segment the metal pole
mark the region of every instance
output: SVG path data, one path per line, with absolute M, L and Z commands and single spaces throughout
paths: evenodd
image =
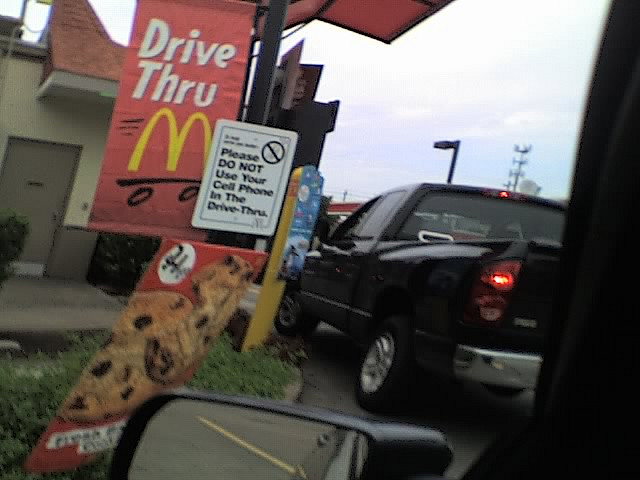
M 274 74 L 278 58 L 280 42 L 286 21 L 288 8 L 290 0 L 270 0 L 265 26 L 261 41 L 260 49 L 255 72 L 246 122 L 265 125 L 270 106 L 275 75 Z
M 20 17 L 19 17 L 22 22 L 24 22 L 25 18 L 25 14 L 28 0 L 24 0 L 21 8 Z
M 448 184 L 451 184 L 452 182 L 453 177 L 456 164 L 457 157 L 460 143 L 460 141 L 454 141 L 453 143 L 452 141 L 453 147 L 453 153 L 449 171 L 447 181 Z
M 255 44 L 257 40 L 257 30 L 259 23 L 259 19 L 266 13 L 264 7 L 258 6 L 256 9 L 256 13 L 254 17 L 253 30 L 248 56 L 247 67 L 245 72 L 245 76 L 243 81 L 242 98 L 237 117 L 237 121 L 243 121 L 248 104 L 247 93 L 250 77 L 251 67 L 253 63 L 254 57 L 253 53 Z

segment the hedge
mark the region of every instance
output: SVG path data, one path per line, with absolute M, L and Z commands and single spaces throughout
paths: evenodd
M 0 212 L 0 289 L 4 282 L 10 277 L 13 272 L 12 263 L 16 261 L 22 252 L 29 230 L 28 220 L 23 216 L 10 211 L 4 210 Z
M 98 238 L 92 261 L 87 278 L 91 283 L 110 288 L 119 293 L 127 293 L 132 291 L 151 260 L 160 246 L 160 238 L 155 237 L 133 236 L 117 234 L 110 234 L 102 233 Z

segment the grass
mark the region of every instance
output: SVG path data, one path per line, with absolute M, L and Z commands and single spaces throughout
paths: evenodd
M 284 395 L 284 387 L 295 378 L 292 366 L 276 358 L 267 349 L 255 349 L 245 353 L 239 353 L 234 350 L 228 336 L 224 335 L 213 347 L 207 358 L 188 386 L 195 389 L 210 390 L 233 395 L 244 395 L 275 399 L 282 399 Z
M 20 362 L 9 359 L 0 359 L 0 477 L 4 480 L 64 479 L 73 480 L 104 480 L 108 478 L 109 457 L 106 456 L 94 464 L 66 473 L 39 475 L 29 475 L 23 471 L 21 465 L 83 369 L 104 340 L 102 336 L 82 337 L 72 337 L 69 350 L 52 357 L 41 354 Z M 203 365 L 188 385 L 193 389 L 212 390 L 233 395 L 245 395 L 277 399 L 283 398 L 285 386 L 294 379 L 294 370 L 291 365 L 276 358 L 266 349 L 256 349 L 247 353 L 239 353 L 233 350 L 229 337 L 225 335 L 215 343 Z

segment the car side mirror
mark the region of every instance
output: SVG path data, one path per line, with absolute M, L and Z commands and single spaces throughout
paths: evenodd
M 211 480 L 233 478 L 239 480 L 259 478 L 278 478 L 294 480 L 369 480 L 394 478 L 400 479 L 418 475 L 441 475 L 452 460 L 452 452 L 443 435 L 432 429 L 399 423 L 379 422 L 295 405 L 213 394 L 183 392 L 171 393 L 153 398 L 139 408 L 129 420 L 113 456 L 110 478 L 121 480 L 139 480 L 151 478 L 158 480 L 182 478 Z

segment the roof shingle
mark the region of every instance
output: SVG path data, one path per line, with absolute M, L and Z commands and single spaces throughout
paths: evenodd
M 50 52 L 53 69 L 96 78 L 118 81 L 121 73 L 125 52 L 125 47 L 113 41 L 108 34 L 87 0 L 56 0 L 53 4 L 50 22 Z

